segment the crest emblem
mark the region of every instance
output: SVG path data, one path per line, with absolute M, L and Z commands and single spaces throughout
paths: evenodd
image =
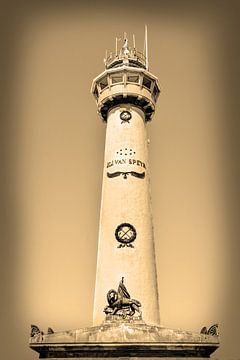
M 137 235 L 136 230 L 133 225 L 132 225 L 128 223 L 122 223 L 117 227 L 115 232 L 115 236 L 118 242 L 120 242 L 119 248 L 127 246 L 128 247 L 133 247 L 132 243 L 136 238 Z
M 121 120 L 121 124 L 126 122 L 129 123 L 130 123 L 130 120 L 132 117 L 131 113 L 128 111 L 125 110 L 121 112 L 120 117 L 122 121 Z

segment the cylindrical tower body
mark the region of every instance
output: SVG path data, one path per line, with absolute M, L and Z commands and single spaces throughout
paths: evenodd
M 104 308 L 108 305 L 106 296 L 110 289 L 117 290 L 119 282 L 123 277 L 127 291 L 127 295 L 120 290 L 120 305 L 108 307 L 114 316 L 122 315 L 121 308 L 125 309 L 124 305 L 127 298 L 135 299 L 141 303 L 142 318 L 145 322 L 159 324 L 159 314 L 157 280 L 151 207 L 149 166 L 148 159 L 148 144 L 146 132 L 146 122 L 151 118 L 159 91 L 157 79 L 146 70 L 143 59 L 136 58 L 130 50 L 127 55 L 120 55 L 112 61 L 108 60 L 105 71 L 94 80 L 92 90 L 97 100 L 99 113 L 107 123 L 101 206 L 96 281 L 94 304 L 94 324 L 99 324 L 105 319 Z M 132 316 L 137 307 L 133 307 L 128 314 Z

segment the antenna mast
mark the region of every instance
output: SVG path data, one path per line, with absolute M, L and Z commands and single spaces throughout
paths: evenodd
M 136 49 L 135 36 L 133 33 L 133 48 Z
M 147 29 L 147 25 L 145 25 L 145 36 L 144 49 L 146 60 L 146 67 L 147 71 L 149 66 L 148 65 L 148 38 Z

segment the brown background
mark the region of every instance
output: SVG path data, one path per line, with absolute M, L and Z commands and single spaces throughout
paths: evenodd
M 1 355 L 8 359 L 37 359 L 37 355 L 27 348 L 31 322 L 45 331 L 49 325 L 57 331 L 91 325 L 93 301 L 105 128 L 97 116 L 95 103 L 89 90 L 93 78 L 103 71 L 103 59 L 106 48 L 114 51 L 115 36 L 121 37 L 123 32 L 136 35 L 137 49 L 142 50 L 145 22 L 149 30 L 150 70 L 158 77 L 162 91 L 153 122 L 149 125 L 151 178 L 154 217 L 161 319 L 163 326 L 199 331 L 202 326 L 220 322 L 221 347 L 215 356 L 220 359 L 236 359 L 240 357 L 238 329 L 239 325 L 239 179 L 239 83 L 239 1 L 159 1 L 103 2 L 45 1 L 26 3 L 20 1 L 1 3 L 1 31 L 3 40 L 1 48 L 1 73 L 2 101 L 1 136 L 2 200 L 1 275 L 2 279 L 1 308 L 3 315 L 1 326 Z

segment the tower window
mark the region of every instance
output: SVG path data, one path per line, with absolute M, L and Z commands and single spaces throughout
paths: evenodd
M 108 83 L 107 76 L 104 77 L 100 80 L 99 85 L 101 89 L 102 90 L 108 86 Z
M 145 88 L 150 89 L 151 87 L 151 83 L 152 83 L 150 78 L 149 78 L 145 76 L 143 78 L 143 83 L 142 83 L 144 87 L 147 87 Z
M 157 97 L 159 93 L 159 91 L 156 85 L 155 84 L 153 91 L 153 97 L 156 102 Z
M 112 84 L 119 83 L 123 82 L 123 75 L 113 75 L 112 77 L 111 75 Z
M 93 92 L 93 93 L 96 98 L 98 98 L 98 90 L 96 84 Z
M 139 83 L 139 75 L 136 74 L 132 74 L 127 76 L 127 81 L 130 82 L 135 83 Z

